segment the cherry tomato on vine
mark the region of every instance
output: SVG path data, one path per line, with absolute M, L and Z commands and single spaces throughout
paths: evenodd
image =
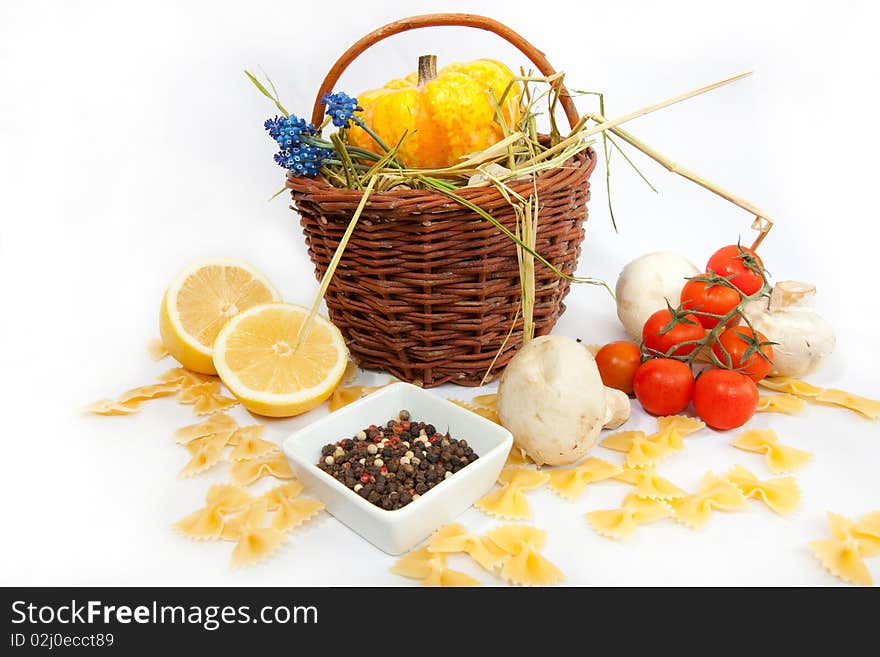
M 693 397 L 694 407 L 698 415 L 709 426 L 719 430 L 727 430 L 743 426 L 756 412 L 758 400 L 758 390 L 754 381 L 744 374 L 727 369 L 711 369 L 701 374 L 694 385 Z
M 604 385 L 620 390 L 629 395 L 633 393 L 633 377 L 641 362 L 641 356 L 639 346 L 629 341 L 616 341 L 605 345 L 597 353 L 595 359 Z
M 690 341 L 701 340 L 705 334 L 705 330 L 697 317 L 692 314 L 664 309 L 656 312 L 649 317 L 643 328 L 643 339 L 645 347 L 653 353 L 675 356 L 684 356 L 689 354 L 699 347 L 697 343 L 682 346 L 670 352 L 677 345 Z
M 683 411 L 691 401 L 694 385 L 694 378 L 689 366 L 680 361 L 666 358 L 656 358 L 644 362 L 637 370 L 633 380 L 634 393 L 646 412 L 660 416 L 677 414 Z
M 772 346 L 764 334 L 757 332 L 746 326 L 742 326 L 724 330 L 713 347 L 713 353 L 724 366 L 738 371 L 757 381 L 766 377 L 772 367 L 773 351 Z
M 681 304 L 684 310 L 697 310 L 701 312 L 724 316 L 736 308 L 743 296 L 736 290 L 722 283 L 718 284 L 701 280 L 690 280 L 684 286 L 681 295 Z M 711 329 L 719 324 L 719 319 L 696 314 L 698 319 L 704 328 Z M 736 315 L 728 321 L 728 326 L 738 322 L 740 318 Z M 703 276 L 710 277 L 707 273 Z
M 745 295 L 749 296 L 759 291 L 764 285 L 763 277 L 758 272 L 763 271 L 763 263 L 760 257 L 750 248 L 737 245 L 728 245 L 715 252 L 709 259 L 706 269 L 726 278 L 732 276 L 729 281 Z

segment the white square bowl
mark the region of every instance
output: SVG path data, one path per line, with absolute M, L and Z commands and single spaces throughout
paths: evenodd
M 352 403 L 296 432 L 285 440 L 283 447 L 294 471 L 304 484 L 325 504 L 328 511 L 351 529 L 385 552 L 395 555 L 408 551 L 441 526 L 450 522 L 491 489 L 498 477 L 513 443 L 511 433 L 495 423 L 411 384 L 395 383 Z M 448 429 L 453 438 L 466 440 L 479 458 L 404 507 L 390 512 L 369 502 L 317 467 L 323 446 L 354 435 L 358 431 L 372 424 L 381 424 L 395 417 L 402 408 L 408 410 L 413 418 L 435 425 L 440 433 Z

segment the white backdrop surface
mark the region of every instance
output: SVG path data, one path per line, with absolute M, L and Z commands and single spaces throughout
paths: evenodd
M 779 221 L 761 252 L 772 275 L 817 283 L 817 304 L 838 330 L 838 351 L 813 381 L 880 398 L 877 277 L 878 213 L 876 204 L 880 54 L 875 33 L 880 11 L 872 2 L 739 2 L 733 5 L 678 0 L 667 2 L 338 2 L 326 13 L 319 4 L 248 2 L 55 2 L 3 3 L 0 15 L 0 221 L 2 455 L 0 477 L 4 502 L 0 584 L 47 585 L 392 585 L 409 583 L 387 572 L 393 561 L 327 515 L 293 534 L 279 555 L 259 567 L 230 572 L 227 562 L 232 545 L 191 543 L 171 531 L 172 522 L 199 506 L 208 483 L 226 479 L 225 465 L 194 480 L 175 477 L 187 456 L 170 438 L 174 428 L 194 421 L 190 408 L 155 400 L 134 417 L 104 418 L 82 415 L 85 403 L 152 380 L 171 363 L 152 363 L 143 346 L 157 331 L 157 309 L 164 287 L 177 270 L 199 256 L 226 255 L 248 259 L 264 271 L 290 302 L 309 303 L 317 289 L 297 221 L 284 200 L 265 202 L 283 181 L 260 123 L 274 109 L 245 79 L 242 68 L 263 69 L 273 77 L 290 111 L 308 116 L 317 84 L 337 55 L 366 31 L 404 15 L 446 10 L 489 14 L 517 29 L 545 51 L 573 88 L 604 91 L 611 116 L 747 68 L 757 73 L 744 81 L 633 122 L 630 130 L 671 157 L 763 206 Z M 702 532 L 665 522 L 642 528 L 634 539 L 620 544 L 600 537 L 582 521 L 585 511 L 618 506 L 628 487 L 612 482 L 594 485 L 575 503 L 564 502 L 546 489 L 530 494 L 535 524 L 549 531 L 545 554 L 562 568 L 572 585 L 835 585 L 805 547 L 826 534 L 825 511 L 855 516 L 880 507 L 880 426 L 840 410 L 812 407 L 799 416 L 758 415 L 752 425 L 775 427 L 785 442 L 815 453 L 814 461 L 797 476 L 805 495 L 800 511 L 783 519 L 755 502 L 744 512 L 716 515 Z M 610 227 L 601 167 L 596 173 L 580 272 L 613 282 L 624 263 L 648 250 L 676 249 L 700 264 L 720 245 L 751 237 L 748 215 L 635 155 L 661 193 L 655 196 L 618 158 L 613 180 L 619 235 Z M 344 77 L 340 88 L 356 93 L 413 70 L 418 54 L 436 52 L 442 63 L 490 55 L 516 66 L 525 63 L 516 51 L 492 35 L 454 27 L 397 36 L 368 52 Z M 731 435 L 705 431 L 662 468 L 665 476 L 692 490 L 706 470 L 723 471 L 738 462 L 767 477 L 761 457 L 730 448 Z M 555 332 L 596 343 L 623 337 L 610 297 L 598 288 L 576 287 Z M 325 410 L 268 424 L 267 436 L 278 441 Z M 496 522 L 472 509 L 460 520 L 477 532 Z M 496 581 L 456 557 L 451 563 L 490 584 Z M 650 429 L 653 421 L 637 409 L 630 427 Z M 476 391 L 444 387 L 439 393 L 469 397 Z M 593 454 L 612 460 L 620 457 L 597 447 Z M 363 374 L 362 381 L 383 381 L 383 375 Z M 868 565 L 880 580 L 880 559 Z

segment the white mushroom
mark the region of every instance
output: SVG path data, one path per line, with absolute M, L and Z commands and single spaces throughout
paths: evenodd
M 783 281 L 775 284 L 769 298 L 764 297 L 746 304 L 743 310 L 754 329 L 761 332 L 771 341 L 777 343 L 773 345 L 773 365 L 770 375 L 801 377 L 816 371 L 835 348 L 835 336 L 832 328 L 810 305 L 816 290 L 814 285 L 793 281 Z
M 515 445 L 521 449 L 537 464 L 562 465 L 573 463 L 585 455 L 593 445 L 603 426 L 618 427 L 630 417 L 630 400 L 624 393 L 604 387 L 592 354 L 573 339 L 560 336 L 542 336 L 531 341 L 516 354 L 505 370 L 498 389 L 498 411 L 501 422 L 514 436 Z
M 644 323 L 653 313 L 666 307 L 668 302 L 674 307 L 680 303 L 681 290 L 686 283 L 685 279 L 699 274 L 697 267 L 683 256 L 672 252 L 654 252 L 642 256 L 627 264 L 622 271 L 617 281 L 615 294 L 617 305 L 617 314 L 627 333 L 633 340 L 641 340 Z

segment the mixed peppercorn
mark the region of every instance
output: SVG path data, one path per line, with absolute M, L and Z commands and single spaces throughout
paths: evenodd
M 387 510 L 395 510 L 407 505 L 432 488 L 477 459 L 477 455 L 465 440 L 457 440 L 446 434 L 439 433 L 433 425 L 411 419 L 409 411 L 404 410 L 383 426 L 372 425 L 358 432 L 354 436 L 323 447 L 318 467 L 373 504 Z

